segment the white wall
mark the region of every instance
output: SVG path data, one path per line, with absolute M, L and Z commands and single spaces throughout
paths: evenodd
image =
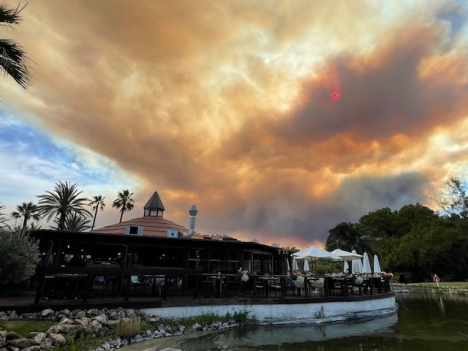
M 290 323 L 309 322 L 312 320 L 320 321 L 345 319 L 351 317 L 367 316 L 379 314 L 386 314 L 396 312 L 396 302 L 394 296 L 377 299 L 348 302 L 323 302 L 287 304 L 270 304 L 260 305 L 242 304 L 218 306 L 196 306 L 153 308 L 141 309 L 147 314 L 160 316 L 164 318 L 185 318 L 203 315 L 204 314 L 215 314 L 222 317 L 229 313 L 248 311 L 250 317 L 254 317 L 260 324 L 271 323 Z

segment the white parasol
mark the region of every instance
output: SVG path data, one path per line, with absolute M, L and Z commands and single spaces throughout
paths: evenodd
M 339 249 L 336 249 L 331 252 L 331 253 L 337 256 L 341 257 L 342 260 L 346 261 L 350 261 L 360 259 L 364 256 L 355 253 L 355 251 L 351 252 Z
M 373 273 L 372 272 L 372 270 L 369 259 L 368 255 L 365 251 L 363 259 L 363 268 L 362 273 L 369 274 Z
M 298 267 L 296 259 L 293 257 L 292 264 L 292 270 L 294 271 L 298 271 Z
M 374 274 L 380 274 L 382 272 L 381 269 L 378 256 L 375 253 L 374 258 Z
M 349 268 L 348 262 L 346 261 L 344 261 L 344 265 L 343 272 L 348 272 Z
M 361 259 L 357 259 L 352 261 L 352 272 L 355 273 L 362 273 L 362 263 Z M 354 250 L 353 249 L 352 253 L 356 254 L 356 251 Z
M 311 246 L 305 249 L 292 254 L 292 256 L 298 258 L 302 259 L 306 258 L 317 259 L 321 258 L 324 259 L 341 261 L 341 258 L 339 256 L 335 255 L 330 252 L 320 248 L 314 245 Z
M 310 271 L 309 267 L 309 263 L 307 259 L 304 259 L 304 272 L 308 272 Z

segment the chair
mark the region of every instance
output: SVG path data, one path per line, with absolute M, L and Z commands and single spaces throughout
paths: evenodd
M 130 281 L 132 287 L 133 285 L 135 292 L 139 287 L 143 288 L 144 286 L 139 280 L 138 276 L 131 276 L 131 280 Z
M 324 294 L 324 278 L 313 278 L 308 280 L 309 286 L 309 294 L 314 293 L 320 293 Z
M 270 296 L 272 296 L 276 297 L 281 296 L 281 291 L 282 287 L 280 283 L 279 279 L 271 279 L 273 280 L 269 280 L 269 286 Z
M 295 290 L 295 283 L 293 279 L 291 277 L 287 276 L 285 282 L 286 280 L 286 292 L 288 291 L 292 291 L 294 296 Z

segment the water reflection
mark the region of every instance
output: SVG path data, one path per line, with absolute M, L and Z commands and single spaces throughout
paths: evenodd
M 361 336 L 378 332 L 392 334 L 393 332 L 392 328 L 397 322 L 397 314 L 393 313 L 384 317 L 363 321 L 358 321 L 343 323 L 337 323 L 325 325 L 303 325 L 261 326 L 249 328 L 234 329 L 229 331 L 205 336 L 201 338 L 184 341 L 179 345 L 182 350 L 198 351 L 217 350 L 239 350 L 239 347 L 255 347 L 271 345 L 299 344 L 314 341 L 321 341 L 341 338 L 353 336 Z

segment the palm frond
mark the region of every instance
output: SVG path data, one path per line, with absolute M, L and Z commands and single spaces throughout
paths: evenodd
M 28 58 L 23 48 L 12 41 L 7 39 L 0 39 L 0 67 L 3 71 L 5 75 L 9 75 L 25 90 L 29 85 L 29 70 L 27 64 Z
M 20 3 L 15 9 L 14 7 L 10 7 L 5 4 L 0 4 L 0 25 L 5 26 L 15 25 L 20 23 L 21 21 L 21 16 L 19 15 L 22 10 L 27 6 L 27 4 L 22 7 L 21 7 Z

